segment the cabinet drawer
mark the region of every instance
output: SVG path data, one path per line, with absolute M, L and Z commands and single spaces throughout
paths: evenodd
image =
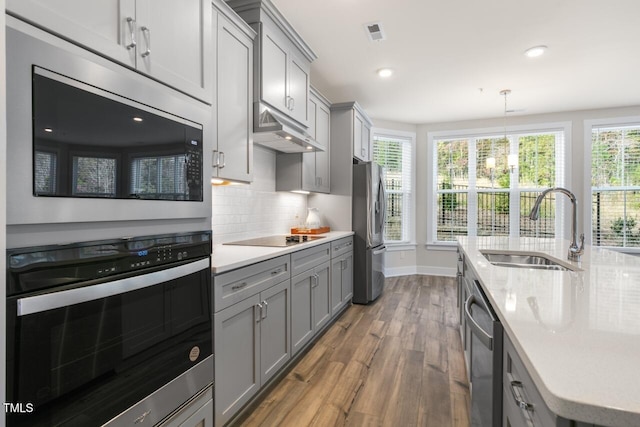
M 521 426 L 555 426 L 557 421 L 556 416 L 546 405 L 510 341 L 505 333 L 504 342 L 503 375 L 503 417 L 510 422 L 512 427 Z
M 290 278 L 290 259 L 289 254 L 279 257 L 258 263 L 236 270 L 218 275 L 213 277 L 214 295 L 214 312 L 217 312 L 250 296 L 260 292 L 274 285 Z
M 292 277 L 307 270 L 330 260 L 330 244 L 327 243 L 322 245 L 298 251 L 291 254 L 291 265 Z
M 353 250 L 353 236 L 348 237 L 331 242 L 331 257 L 333 258 L 338 257 Z

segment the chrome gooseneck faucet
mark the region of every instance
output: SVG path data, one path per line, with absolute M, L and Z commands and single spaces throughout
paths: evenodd
M 539 220 L 539 212 L 541 203 L 543 199 L 547 194 L 557 192 L 564 194 L 569 198 L 572 204 L 572 219 L 571 234 L 572 238 L 568 253 L 568 259 L 572 261 L 579 261 L 584 251 L 584 232 L 580 236 L 580 247 L 577 243 L 577 200 L 574 194 L 570 191 L 564 188 L 558 187 L 545 190 L 541 193 L 536 200 L 532 209 L 529 215 L 529 218 L 534 221 Z

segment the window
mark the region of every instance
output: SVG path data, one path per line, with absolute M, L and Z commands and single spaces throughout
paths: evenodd
M 57 187 L 57 154 L 52 152 L 38 150 L 35 153 L 35 194 L 40 195 L 55 194 Z
M 414 197 L 413 170 L 415 138 L 415 134 L 396 131 L 390 131 L 379 129 L 373 129 L 373 160 L 384 168 L 385 187 L 387 194 L 387 215 L 384 240 L 388 244 L 410 244 L 414 242 L 413 226 L 415 205 Z
M 73 156 L 73 194 L 80 196 L 105 197 L 115 197 L 116 193 L 115 183 L 116 183 L 116 158 L 77 156 Z
M 590 129 L 584 134 L 591 135 L 591 236 L 593 246 L 632 248 L 640 247 L 640 120 L 636 119 L 636 123 L 606 123 L 591 122 Z
M 563 224 L 557 219 L 563 217 L 557 212 L 563 209 L 564 203 L 556 203 L 553 195 L 548 195 L 542 203 L 539 221 L 530 221 L 528 215 L 538 195 L 548 187 L 563 186 L 565 174 L 565 135 L 568 131 L 568 124 L 543 126 L 536 129 L 530 127 L 509 131 L 506 140 L 502 131 L 486 130 L 432 133 L 428 136 L 433 158 L 433 181 L 435 185 L 429 198 L 432 212 L 428 235 L 429 243 L 443 243 L 455 241 L 457 236 L 507 236 L 554 237 Z
M 178 198 L 184 198 L 186 191 L 186 170 L 185 155 L 178 155 L 143 157 L 133 159 L 131 166 L 131 193 L 135 194 L 143 198 L 147 195 L 153 195 L 157 197 L 174 200 Z

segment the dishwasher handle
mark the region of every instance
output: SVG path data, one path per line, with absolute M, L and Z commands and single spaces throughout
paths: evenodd
M 481 327 L 473 318 L 470 311 L 472 305 L 476 304 L 479 307 L 481 307 L 475 295 L 471 294 L 468 297 L 465 303 L 465 317 L 469 326 L 471 330 L 479 339 L 483 344 L 486 347 L 490 350 L 493 350 L 493 337 L 483 329 Z

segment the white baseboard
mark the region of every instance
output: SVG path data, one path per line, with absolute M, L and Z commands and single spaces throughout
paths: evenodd
M 393 277 L 409 275 L 424 275 L 439 276 L 456 277 L 456 268 L 437 267 L 429 266 L 409 266 L 407 267 L 385 268 L 385 277 Z

